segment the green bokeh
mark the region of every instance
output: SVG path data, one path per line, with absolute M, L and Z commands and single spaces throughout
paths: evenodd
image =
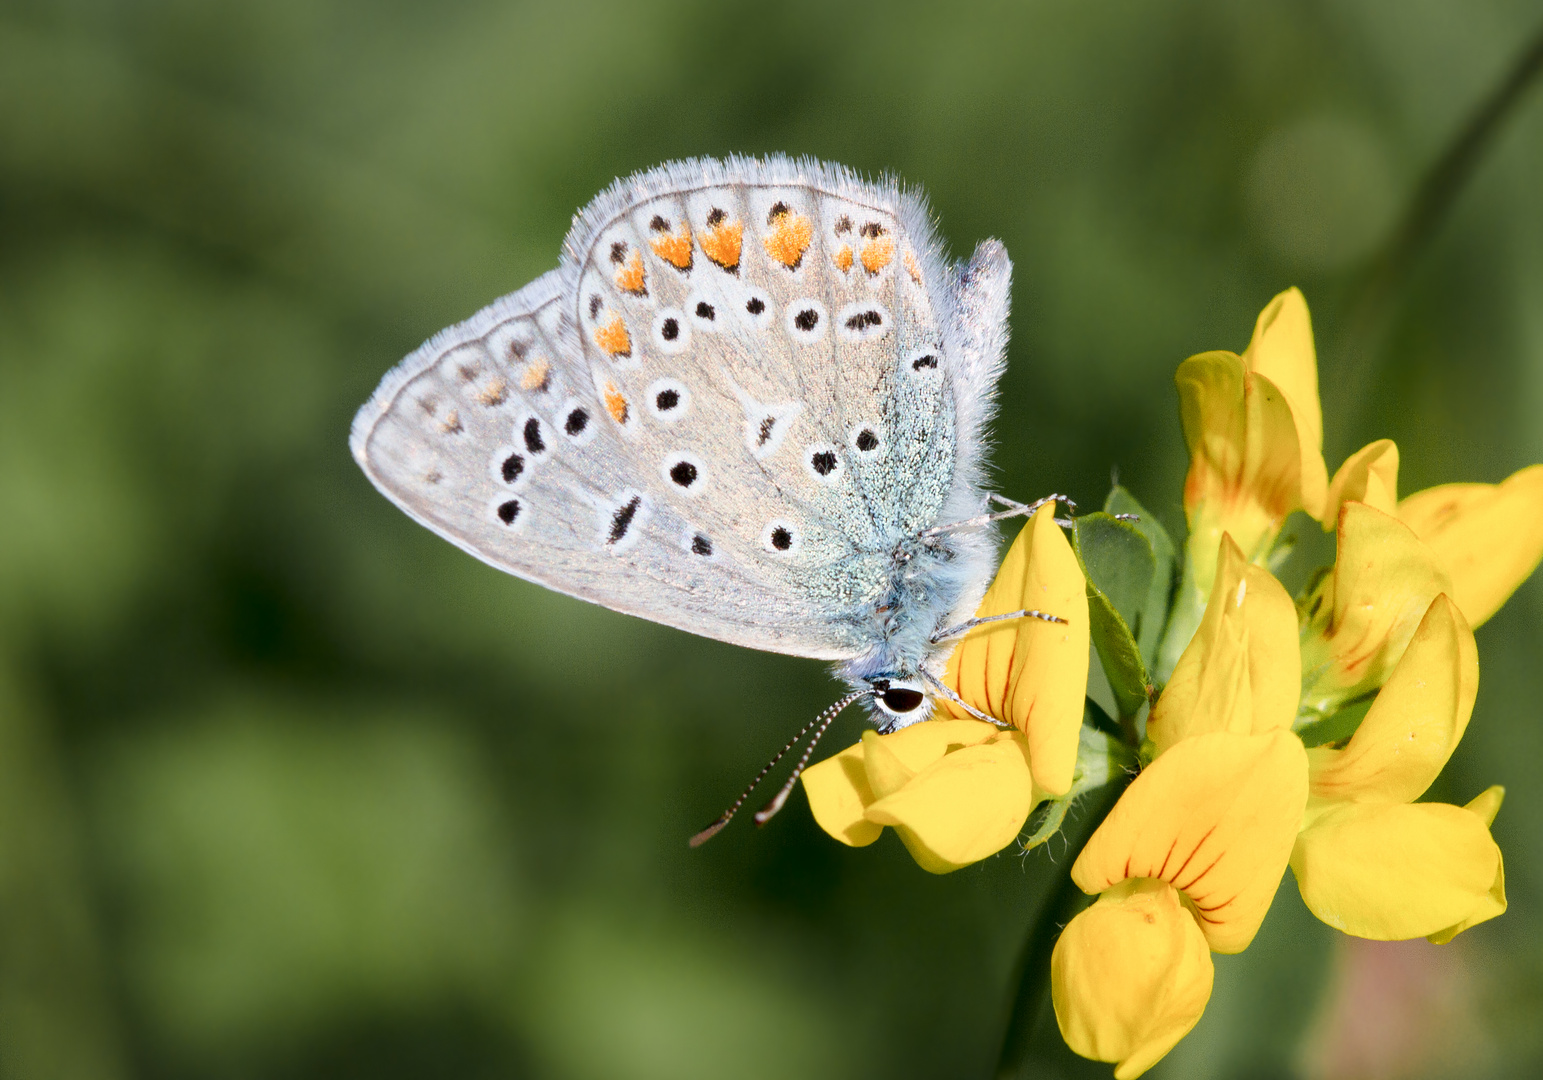
M 1316 318 L 1329 465 L 1377 436 L 1399 441 L 1404 492 L 1451 480 L 1494 480 L 1543 457 L 1543 93 L 1522 101 L 1405 275 L 1372 339 L 1350 334 L 1356 291 L 1422 175 L 1543 21 L 1536 3 L 1491 0 L 1345 3 L 677 4 L 10 2 L 0 6 L 0 1076 L 21 1078 L 506 1077 L 598 1078 L 983 1076 L 991 1069 L 1020 939 L 1060 865 L 1058 843 L 934 879 L 891 841 L 851 852 L 818 833 L 799 798 L 764 832 L 738 826 L 697 852 L 684 846 L 791 731 L 836 693 L 820 665 L 705 642 L 560 597 L 489 570 L 410 522 L 370 488 L 346 452 L 348 420 L 386 369 L 431 333 L 552 267 L 571 214 L 615 176 L 684 155 L 779 151 L 827 158 L 922 185 L 956 254 L 997 235 L 1015 259 L 1013 342 L 995 437 L 996 485 L 1017 499 L 1060 491 L 1096 508 L 1113 473 L 1177 535 L 1184 460 L 1171 375 L 1189 353 L 1245 345 L 1257 311 L 1282 287 L 1301 285 Z M 1445 973 L 1405 1038 L 1416 1064 L 1380 1075 L 1536 1076 L 1543 1068 L 1543 795 L 1533 782 L 1543 755 L 1543 585 L 1534 580 L 1478 635 L 1484 680 L 1469 734 L 1432 796 L 1464 801 L 1495 781 L 1510 791 L 1494 830 L 1506 854 L 1511 912 L 1439 951 L 1399 954 Z M 1171 1077 L 1325 1076 L 1334 987 L 1350 956 L 1302 907 L 1289 878 L 1255 946 L 1219 962 L 1211 1008 L 1159 1073 Z M 1036 1066 L 1043 1076 L 1109 1075 L 1070 1056 L 1045 1024 Z

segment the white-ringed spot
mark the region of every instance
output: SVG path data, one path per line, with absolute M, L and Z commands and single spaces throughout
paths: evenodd
M 690 409 L 691 401 L 690 392 L 682 382 L 673 378 L 660 378 L 651 383 L 645 392 L 646 407 L 655 418 L 667 424 L 674 423 L 686 416 Z
M 761 534 L 761 542 L 764 550 L 775 556 L 790 556 L 797 553 L 801 549 L 802 538 L 800 530 L 790 521 L 783 519 L 774 519 L 766 525 Z
M 810 296 L 790 302 L 785 312 L 785 326 L 788 333 L 795 341 L 805 345 L 819 342 L 825 335 L 828 322 L 828 314 L 823 304 Z
M 844 467 L 837 446 L 825 444 L 818 444 L 805 448 L 804 459 L 805 469 L 814 480 L 823 485 L 832 485 L 840 479 Z
M 870 300 L 851 303 L 844 306 L 836 316 L 836 332 L 840 340 L 851 342 L 864 342 L 882 337 L 889 332 L 890 316 L 888 310 L 881 304 Z
M 690 347 L 691 335 L 691 324 L 682 311 L 674 308 L 663 308 L 655 314 L 652 326 L 653 341 L 661 352 L 670 355 L 678 354 Z
M 675 452 L 666 456 L 660 463 L 660 475 L 670 490 L 693 497 L 699 494 L 705 488 L 708 477 L 707 466 L 699 456 L 686 452 Z
M 876 422 L 862 422 L 853 426 L 849 433 L 848 443 L 861 459 L 876 459 L 882 456 L 886 448 L 882 425 Z

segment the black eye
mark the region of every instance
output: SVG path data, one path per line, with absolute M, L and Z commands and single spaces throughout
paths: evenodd
M 924 700 L 924 695 L 917 690 L 904 688 L 891 687 L 882 692 L 881 697 L 884 704 L 889 710 L 898 713 L 905 713 L 916 710 Z
M 715 319 L 715 310 L 712 305 L 704 301 L 696 303 L 695 313 L 698 318 L 711 321 Z

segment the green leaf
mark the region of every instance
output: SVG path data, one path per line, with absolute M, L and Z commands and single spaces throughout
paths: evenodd
M 1153 554 L 1154 568 L 1147 595 L 1134 617 L 1128 620 L 1144 661 L 1149 668 L 1154 664 L 1163 629 L 1166 624 L 1174 590 L 1177 561 L 1175 545 L 1157 518 L 1143 507 L 1128 490 L 1116 484 L 1111 490 L 1105 502 L 1104 511 L 1110 515 L 1123 514 L 1136 517 L 1128 523 L 1147 540 Z
M 1122 717 L 1134 716 L 1147 700 L 1149 680 L 1142 654 L 1130 627 L 1131 619 L 1139 620 L 1149 596 L 1156 562 L 1150 543 L 1132 524 L 1100 512 L 1075 519 L 1074 544 L 1086 577 L 1091 636 L 1113 692 Z

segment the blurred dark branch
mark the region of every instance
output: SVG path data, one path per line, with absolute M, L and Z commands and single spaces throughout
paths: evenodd
M 1359 414 L 1397 291 L 1418 258 L 1437 232 L 1494 142 L 1503 123 L 1514 113 L 1543 69 L 1543 25 L 1536 33 L 1486 99 L 1481 102 L 1422 178 L 1397 226 L 1369 268 L 1348 309 L 1340 353 L 1340 379 L 1349 409 Z M 1358 424 L 1346 430 L 1359 430 Z
M 993 1075 L 994 1080 L 1018 1080 L 1029 1075 L 1035 1039 L 1050 995 L 1050 962 L 1063 927 L 1087 905 L 1089 899 L 1071 879 L 1071 869 L 1087 842 L 1110 811 L 1133 776 L 1123 775 L 1093 793 L 1077 810 L 1073 826 L 1066 831 L 1074 836 L 1064 854 L 1064 868 L 1059 870 L 1057 883 L 1045 900 L 1029 928 L 1015 970 L 1013 998 L 1010 1003 L 1001 1049 Z M 1054 1036 L 1059 1049 L 1059 1034 L 1057 1029 Z

